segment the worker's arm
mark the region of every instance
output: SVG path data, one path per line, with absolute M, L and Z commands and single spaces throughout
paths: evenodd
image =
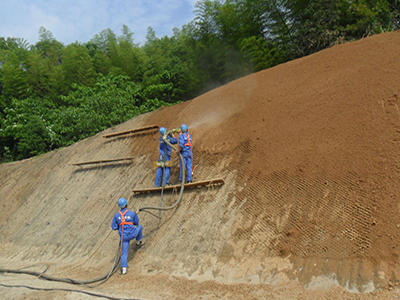
M 177 144 L 177 140 L 173 134 L 170 135 L 170 141 L 169 139 L 170 144 Z
M 133 222 L 133 224 L 137 226 L 139 224 L 139 220 L 138 215 L 137 213 L 134 213 Z
M 112 222 L 111 226 L 113 230 L 117 230 L 119 227 L 119 225 L 118 225 L 116 216 L 114 216 Z
M 185 143 L 184 140 L 183 135 L 180 135 L 179 138 L 178 153 L 180 153 Z

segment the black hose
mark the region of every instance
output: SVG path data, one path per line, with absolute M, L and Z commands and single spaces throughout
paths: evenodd
M 139 300 L 141 299 L 125 298 L 118 298 L 90 292 L 86 291 L 73 289 L 55 288 L 40 288 L 23 285 L 10 285 L 0 284 L 0 286 L 11 288 L 14 287 L 21 288 L 25 288 L 34 290 L 53 291 L 75 292 L 79 293 L 83 293 L 92 296 L 96 297 L 109 299 L 114 300 Z
M 144 210 L 169 210 L 173 208 L 179 204 L 182 198 L 183 193 L 184 189 L 185 177 L 186 176 L 185 171 L 185 164 L 182 156 L 173 145 L 166 140 L 164 141 L 173 149 L 178 153 L 182 166 L 182 180 L 180 192 L 177 200 L 173 205 L 166 207 L 151 207 L 151 206 L 139 208 L 139 211 L 143 211 L 148 212 Z
M 107 281 L 110 276 L 114 274 L 117 270 L 120 259 L 120 248 L 121 246 L 119 242 L 117 253 L 115 257 L 114 263 L 112 267 L 108 273 L 96 279 L 83 281 L 70 278 L 60 278 L 45 274 L 47 267 L 44 272 L 24 271 L 21 269 L 0 269 L 0 273 L 9 273 L 26 274 L 36 276 L 39 278 L 44 279 L 50 281 L 55 281 L 73 284 L 77 284 L 86 286 L 92 288 L 96 287 L 102 284 Z M 171 145 L 166 139 L 165 141 L 168 145 L 178 153 L 182 166 L 182 182 L 180 192 L 177 201 L 173 205 L 166 207 L 143 207 L 138 210 L 142 211 L 155 215 L 145 210 L 160 210 L 160 216 L 161 214 L 161 210 L 168 210 L 173 208 L 179 204 L 182 198 L 183 193 L 184 189 L 185 177 L 185 164 L 182 156 L 172 144 Z M 92 294 L 87 292 L 77 290 L 59 289 L 42 289 L 45 290 L 54 290 L 73 291 L 86 293 L 90 295 L 112 299 L 120 299 L 105 296 Z M 164 168 L 163 172 L 162 183 L 162 192 L 164 187 Z M 28 288 L 37 289 L 31 287 L 25 286 L 17 286 L 20 287 L 24 287 Z M 101 282 L 95 285 L 90 285 L 93 283 L 100 282 Z M 162 195 L 161 193 L 160 205 L 161 205 Z M 0 284 L 2 286 L 8 286 L 4 285 Z M 16 285 L 11 287 L 17 287 Z
M 161 181 L 162 186 L 160 198 L 160 207 L 162 207 L 162 201 L 164 189 L 165 183 L 164 185 L 165 172 L 166 156 L 167 150 L 167 146 L 165 146 L 164 149 L 164 158 L 163 169 Z M 161 209 L 159 212 L 159 219 L 161 219 Z M 168 134 L 167 132 L 167 136 L 168 138 Z M 168 145 L 167 143 L 166 145 Z M 166 143 L 166 140 L 165 141 Z
M 20 269 L 0 269 L 0 273 L 7 273 L 24 274 L 36 276 L 40 279 L 43 279 L 51 281 L 55 281 L 74 284 L 84 285 L 91 288 L 98 286 L 102 284 L 107 281 L 110 276 L 115 273 L 118 267 L 118 264 L 120 260 L 120 243 L 115 258 L 114 263 L 112 267 L 108 273 L 98 278 L 84 281 L 80 280 L 76 280 L 71 278 L 60 278 L 45 274 L 42 272 L 29 271 Z M 89 285 L 95 283 L 100 281 L 101 282 L 95 285 Z

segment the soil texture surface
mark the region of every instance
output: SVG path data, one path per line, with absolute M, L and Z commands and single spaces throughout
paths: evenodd
M 93 286 L 46 280 L 36 275 L 0 272 L 0 299 L 7 299 L 155 299 L 400 299 L 400 246 L 400 30 L 340 45 L 239 79 L 186 102 L 142 115 L 68 147 L 26 160 L 0 164 L 0 269 L 39 272 L 50 276 L 85 281 L 96 280 L 109 272 L 118 251 L 119 234 L 111 230 L 112 217 L 118 211 L 117 202 L 120 197 L 128 198 L 131 211 L 146 207 L 174 207 L 166 210 L 141 210 L 139 214 L 146 243 L 141 249 L 130 246 L 128 274 L 122 275 L 117 272 L 101 285 Z M 194 182 L 222 179 L 224 183 L 142 193 L 138 191 L 154 188 L 155 168 L 153 164 L 158 159 L 159 127 L 176 128 L 186 123 L 193 138 Z M 170 183 L 179 185 L 179 156 L 173 151 Z M 154 125 L 150 129 L 118 135 L 110 135 Z

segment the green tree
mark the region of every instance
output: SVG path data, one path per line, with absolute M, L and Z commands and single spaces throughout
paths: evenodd
M 344 35 L 343 30 L 341 16 L 346 5 L 345 1 L 313 0 L 301 1 L 295 1 L 291 7 L 294 25 L 293 31 L 298 52 L 296 56 L 301 56 L 316 52 L 331 46 L 340 42 Z
M 111 60 L 109 58 L 106 52 L 100 50 L 96 44 L 89 42 L 84 45 L 87 47 L 89 54 L 92 59 L 93 64 L 96 74 L 100 73 L 104 75 L 108 74 L 112 66 Z
M 12 97 L 19 98 L 23 98 L 29 96 L 29 88 L 27 75 L 26 68 L 26 64 L 25 57 L 19 57 L 17 52 L 12 50 L 0 50 L 0 60 L 2 63 L 0 70 L 1 90 L 2 95 L 6 98 L 7 103 Z
M 103 30 L 98 34 L 94 35 L 94 37 L 88 43 L 96 45 L 97 49 L 103 52 L 108 54 L 110 50 L 112 44 L 116 43 L 117 39 L 116 35 L 115 34 L 110 28 Z
M 355 2 L 348 0 L 348 5 L 349 9 L 347 10 L 345 31 L 348 36 L 354 39 L 358 39 L 372 34 L 376 34 L 397 29 L 396 24 L 392 22 L 395 18 L 396 12 L 391 5 L 389 1 L 383 0 L 359 0 Z
M 15 159 L 21 159 L 44 153 L 52 149 L 56 142 L 51 131 L 52 123 L 50 116 L 51 112 L 54 107 L 52 102 L 37 98 L 27 98 L 22 100 L 12 99 L 11 104 L 5 110 L 5 118 L 1 120 L 0 139 L 3 143 L 1 148 L 0 153 L 10 155 Z
M 90 56 L 87 48 L 85 46 L 75 43 L 77 44 L 71 44 L 64 48 L 62 52 L 62 67 L 64 76 L 64 89 L 69 90 L 73 83 L 76 83 L 85 86 L 93 86 L 96 80 L 96 73 Z
M 15 137 L 19 140 L 18 145 L 18 154 L 17 159 L 20 159 L 35 156 L 46 152 L 51 149 L 49 145 L 50 138 L 48 129 L 46 127 L 45 121 L 38 116 L 34 115 L 29 115 L 26 124 L 22 130 L 18 131 Z
M 111 59 L 113 66 L 121 69 L 125 75 L 129 76 L 131 80 L 136 82 L 142 80 L 143 68 L 143 63 L 144 55 L 143 51 L 139 48 L 137 44 L 133 43 L 133 34 L 126 25 L 123 24 L 122 35 L 118 37 L 117 42 L 118 42 L 115 46 Z
M 39 40 L 31 50 L 32 54 L 30 57 L 28 70 L 31 74 L 30 78 L 30 82 L 36 94 L 40 96 L 46 96 L 57 102 L 60 95 L 64 95 L 67 94 L 69 89 L 64 87 L 64 74 L 61 66 L 62 62 L 62 52 L 64 48 L 63 44 L 59 42 L 53 37 L 52 33 L 43 27 L 40 27 L 39 32 Z
M 253 36 L 248 38 L 243 39 L 241 45 L 241 50 L 251 66 L 253 71 L 260 71 L 274 66 L 284 62 L 286 59 L 285 54 L 275 45 L 271 42 L 266 41 L 262 38 Z

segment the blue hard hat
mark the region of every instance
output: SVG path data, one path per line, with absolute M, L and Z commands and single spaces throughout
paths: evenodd
M 124 198 L 120 198 L 118 201 L 118 206 L 121 208 L 125 207 L 127 204 L 128 203 L 126 199 Z
M 186 124 L 182 124 L 181 129 L 182 132 L 184 132 L 188 130 L 188 126 Z
M 162 135 L 168 130 L 164 127 L 161 127 L 159 130 L 160 134 Z

